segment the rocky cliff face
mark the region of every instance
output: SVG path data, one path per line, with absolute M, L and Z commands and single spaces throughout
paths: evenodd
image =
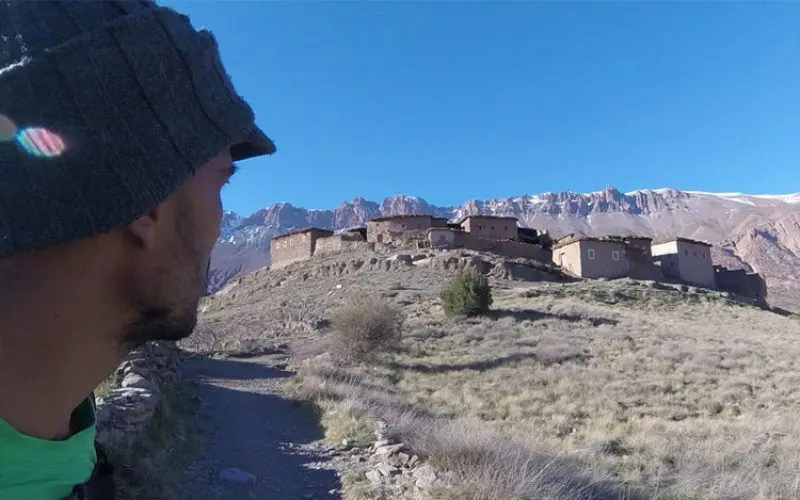
M 235 276 L 253 271 L 269 264 L 269 243 L 272 236 L 311 226 L 337 230 L 362 226 L 373 217 L 413 213 L 423 213 L 455 219 L 471 214 L 486 214 L 518 217 L 521 225 L 549 230 L 556 236 L 571 233 L 591 235 L 636 234 L 659 238 L 678 236 L 709 241 L 727 250 L 714 252 L 720 264 L 754 269 L 773 281 L 792 282 L 800 277 L 800 194 L 784 196 L 757 196 L 734 193 L 719 194 L 680 191 L 675 189 L 641 190 L 624 194 L 610 185 L 602 191 L 585 194 L 569 192 L 547 193 L 481 201 L 473 199 L 457 207 L 437 207 L 418 197 L 400 195 L 388 198 L 379 203 L 357 198 L 332 210 L 308 210 L 284 203 L 260 210 L 247 217 L 228 212 L 223 221 L 223 233 L 212 257 L 211 290 L 217 290 Z

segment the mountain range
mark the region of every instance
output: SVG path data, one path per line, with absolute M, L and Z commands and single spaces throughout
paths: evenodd
M 789 287 L 800 286 L 800 193 L 788 195 L 751 195 L 739 193 L 711 193 L 671 189 L 640 190 L 624 193 L 610 186 L 601 191 L 584 194 L 571 192 L 547 193 L 481 201 L 470 200 L 459 206 L 445 207 L 432 205 L 419 197 L 400 195 L 392 196 L 378 203 L 360 197 L 329 210 L 309 210 L 283 202 L 244 216 L 231 212 L 224 213 L 221 236 L 213 252 L 209 281 L 210 291 L 217 290 L 236 277 L 270 265 L 270 237 L 311 226 L 335 230 L 364 226 L 369 219 L 382 216 L 416 213 L 430 214 L 454 220 L 470 214 L 485 214 L 517 217 L 521 226 L 548 229 L 555 237 L 571 233 L 593 236 L 610 235 L 643 235 L 658 239 L 677 236 L 707 241 L 714 245 L 713 254 L 715 262 L 731 268 L 754 270 L 764 275 L 770 286 Z

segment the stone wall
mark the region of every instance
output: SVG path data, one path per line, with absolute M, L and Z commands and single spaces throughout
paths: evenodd
M 427 240 L 427 230 L 432 227 L 447 227 L 447 220 L 426 215 L 408 215 L 404 216 L 395 216 L 370 220 L 367 225 L 367 240 L 370 242 L 386 244 L 391 243 L 406 244 L 413 240 Z
M 539 261 L 549 263 L 551 259 L 551 252 L 542 246 L 508 240 L 498 240 L 481 238 L 469 233 L 463 232 L 456 232 L 453 245 L 458 248 L 463 248 L 476 251 L 491 252 L 509 258 L 525 258 Z
M 429 244 L 431 248 L 440 248 L 445 249 L 450 248 L 454 248 L 454 246 L 457 231 L 451 228 L 446 227 L 442 228 L 431 228 L 428 233 Z
M 748 272 L 742 269 L 732 270 L 715 266 L 715 278 L 717 287 L 722 290 L 728 291 L 740 296 L 755 299 L 757 303 L 766 304 L 767 292 L 767 288 L 765 280 L 759 274 Z
M 499 254 L 506 257 L 513 258 L 525 258 L 547 263 L 551 261 L 552 252 L 543 246 L 507 240 L 502 240 L 498 242 L 499 244 Z
M 370 249 L 370 244 L 365 241 L 359 233 L 344 233 L 337 235 L 318 239 L 316 243 L 316 247 L 314 251 L 314 256 L 324 256 L 347 252 L 365 251 Z
M 163 399 L 164 394 L 180 380 L 180 366 L 186 354 L 172 342 L 150 342 L 132 351 L 114 374 L 116 388 L 107 394 L 97 397 L 97 437 L 100 444 L 112 446 L 129 443 L 137 438 L 150 422 Z

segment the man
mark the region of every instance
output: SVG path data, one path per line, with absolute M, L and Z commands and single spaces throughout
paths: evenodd
M 220 61 L 216 42 L 208 32 L 194 30 L 187 17 L 147 1 L 69 1 L 47 2 L 0 0 L 0 499 L 39 500 L 85 497 L 97 491 L 80 485 L 97 476 L 92 390 L 117 367 L 129 350 L 149 340 L 177 340 L 188 336 L 195 326 L 198 301 L 204 290 L 211 250 L 219 234 L 221 217 L 220 191 L 234 172 L 233 161 L 274 153 L 274 145 L 255 125 L 252 110 L 236 93 Z

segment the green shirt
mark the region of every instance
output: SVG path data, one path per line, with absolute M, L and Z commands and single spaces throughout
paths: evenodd
M 18 432 L 4 421 L 0 419 L 0 500 L 61 500 L 70 496 L 75 485 L 83 483 L 90 478 L 96 461 L 94 442 L 96 433 L 94 399 L 92 395 L 78 407 L 73 414 L 73 422 L 78 431 L 64 441 L 53 441 L 36 438 Z

